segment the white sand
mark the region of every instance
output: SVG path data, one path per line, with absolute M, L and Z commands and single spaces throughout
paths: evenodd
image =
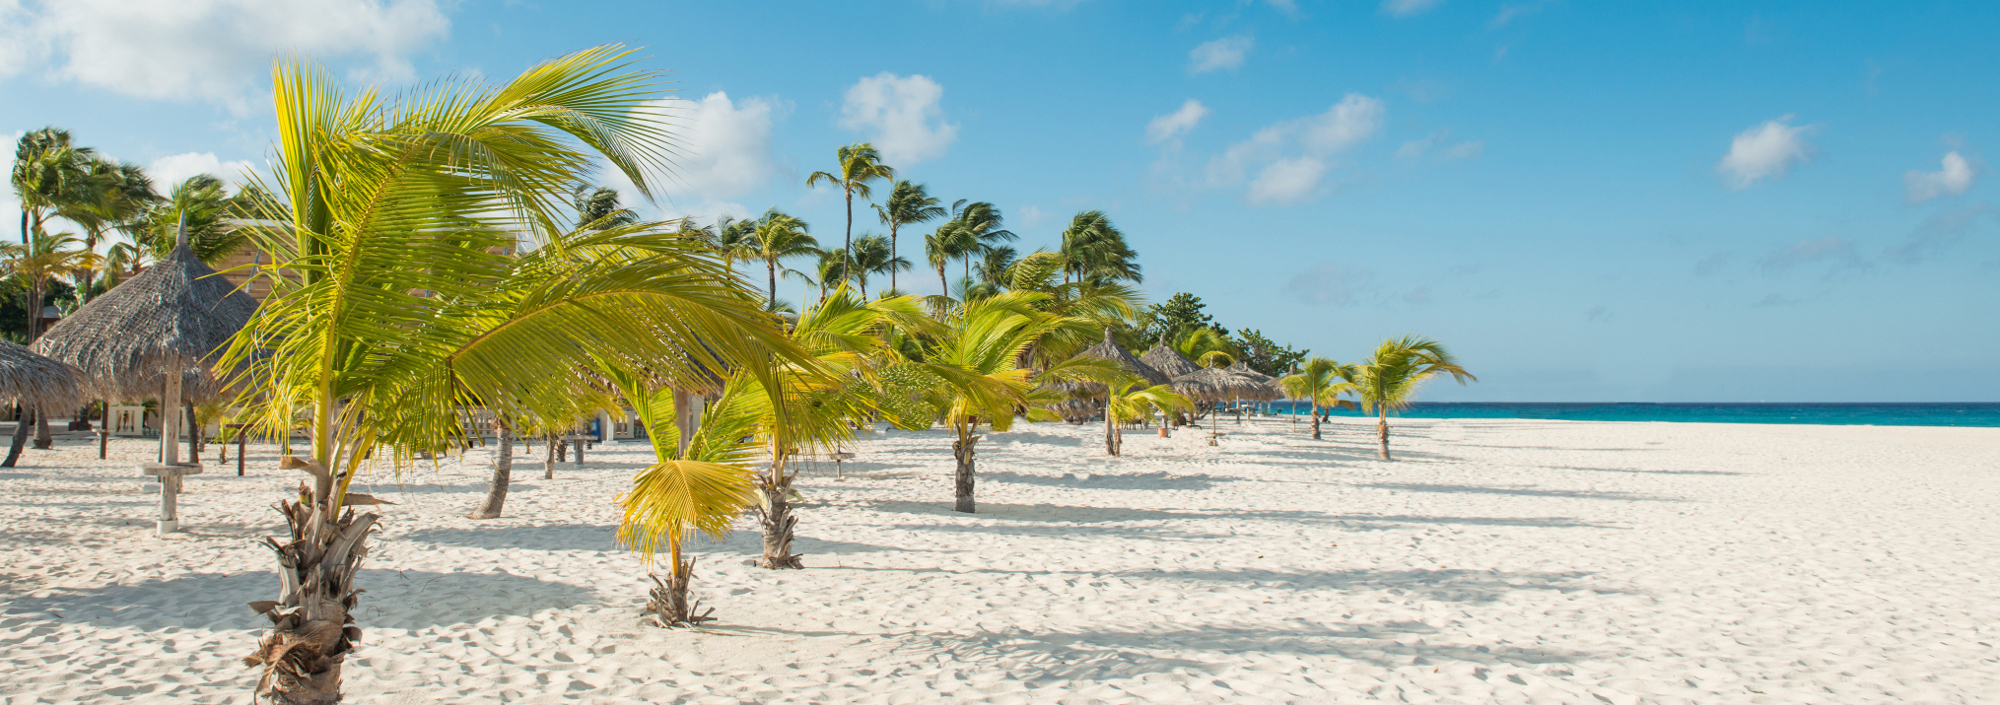
M 501 702 L 1234 702 L 1776 703 L 2000 703 L 2000 429 L 1407 420 L 1399 423 L 1401 462 L 1375 462 L 1362 425 L 1336 423 L 1321 443 L 1275 419 L 1246 425 L 1212 449 L 1192 431 L 1167 439 L 1128 433 L 1126 458 L 1104 459 L 1095 428 L 1043 424 L 989 437 L 980 455 L 979 515 L 953 514 L 944 434 L 897 432 L 862 446 L 846 480 L 805 477 L 800 546 L 810 570 L 777 572 L 744 566 L 758 544 L 753 524 L 699 549 L 697 593 L 720 620 L 703 631 L 668 631 L 640 623 L 643 568 L 612 543 L 613 498 L 645 455 L 636 443 L 590 454 L 591 466 L 542 481 L 537 454 L 518 469 L 506 519 L 462 519 L 483 487 L 482 453 L 414 478 L 390 508 L 363 578 L 363 646 L 346 668 L 349 703 Z M 255 674 L 237 661 L 252 649 L 261 622 L 243 604 L 275 596 L 269 554 L 251 540 L 280 530 L 270 504 L 300 477 L 274 470 L 270 448 L 255 452 L 249 478 L 212 465 L 183 498 L 185 535 L 162 540 L 150 535 L 153 501 L 131 469 L 147 447 L 126 440 L 103 465 L 81 441 L 0 474 L 0 702 L 246 703 Z

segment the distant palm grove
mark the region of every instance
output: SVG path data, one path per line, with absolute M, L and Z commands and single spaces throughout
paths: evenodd
M 281 62 L 272 79 L 277 134 L 268 173 L 246 174 L 239 190 L 210 175 L 156 185 L 135 165 L 107 160 L 56 127 L 28 133 L 19 142 L 10 183 L 22 201 L 19 242 L 4 245 L 0 333 L 26 345 L 44 331 L 45 305 L 66 316 L 183 246 L 261 298 L 255 314 L 229 343 L 194 364 L 222 395 L 196 411 L 194 399 L 156 399 L 164 408 L 225 417 L 283 445 L 305 483 L 279 506 L 291 534 L 271 542 L 282 588 L 251 607 L 270 621 L 270 635 L 247 647 L 262 698 L 293 704 L 337 699 L 344 658 L 358 641 L 356 572 L 379 514 L 351 511 L 385 501 L 347 491 L 354 478 L 465 449 L 476 411 L 499 440 L 490 486 L 471 518 L 504 516 L 515 438 L 546 439 L 552 458 L 559 438 L 602 411 L 639 420 L 655 457 L 621 496 L 620 543 L 667 564 L 648 609 L 668 627 L 700 621 L 687 592 L 694 562 L 682 549 L 696 533 L 721 534 L 745 516 L 763 533 L 762 567 L 798 569 L 792 463 L 837 452 L 879 428 L 940 429 L 936 451 L 954 459 L 948 499 L 956 511 L 977 512 L 977 457 L 983 437 L 1028 422 L 1102 423 L 1106 455 L 1119 455 L 1123 428 L 1154 425 L 1163 434 L 1245 400 L 1296 399 L 1313 409 L 1310 439 L 1321 440 L 1323 410 L 1352 405 L 1376 414 L 1379 458 L 1391 458 L 1388 419 L 1431 377 L 1473 378 L 1439 343 L 1417 335 L 1389 339 L 1362 360 L 1342 363 L 1212 319 L 1192 292 L 1148 304 L 1136 241 L 1100 209 L 1076 213 L 1054 233 L 1017 232 L 996 205 L 903 179 L 870 143 L 839 146 L 805 184 L 841 194 L 843 219 L 815 225 L 774 208 L 753 217 L 648 221 L 626 205 L 656 192 L 679 139 L 657 111 L 664 80 L 618 47 L 599 47 L 546 62 L 500 84 L 450 79 L 395 97 L 345 87 L 310 62 Z M 587 179 L 599 168 L 619 171 L 637 193 L 619 193 Z M 937 283 L 939 295 L 908 295 L 911 282 Z

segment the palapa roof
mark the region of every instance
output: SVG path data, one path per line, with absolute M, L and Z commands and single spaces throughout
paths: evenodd
M 1108 360 L 1118 363 L 1121 367 L 1137 375 L 1149 386 L 1153 386 L 1170 383 L 1172 378 L 1132 355 L 1113 340 L 1111 331 L 1108 327 L 1104 332 L 1104 339 L 1098 344 L 1079 352 L 1075 357 L 1090 357 Z M 1054 387 L 1061 389 L 1067 387 L 1080 386 L 1101 391 L 1103 385 L 1094 383 L 1057 383 Z
M 26 347 L 8 341 L 0 341 L 0 399 L 20 402 L 24 407 L 43 409 L 71 409 L 81 406 L 85 389 L 83 376 L 73 367 L 36 353 Z
M 1192 400 L 1202 402 L 1227 401 L 1243 398 L 1242 393 L 1254 385 L 1250 380 L 1230 373 L 1223 369 L 1207 368 L 1194 371 L 1174 378 L 1172 383 L 1176 392 Z
M 92 396 L 128 399 L 158 397 L 162 392 L 165 368 L 175 360 L 181 363 L 185 394 L 195 399 L 222 391 L 212 378 L 210 369 L 221 349 L 249 320 L 258 304 L 194 255 L 186 246 L 184 222 L 174 250 L 151 268 L 105 292 L 50 328 L 34 345 L 35 351 L 80 370 Z
M 1167 376 L 1171 380 L 1198 371 L 1200 367 L 1181 354 L 1160 342 L 1139 358 L 1141 361 Z
M 1283 398 L 1283 391 L 1277 384 L 1275 378 L 1264 374 L 1248 366 L 1246 362 L 1240 360 L 1225 370 L 1230 373 L 1252 381 L 1257 387 L 1239 394 L 1239 398 L 1248 400 L 1261 401 L 1272 401 Z

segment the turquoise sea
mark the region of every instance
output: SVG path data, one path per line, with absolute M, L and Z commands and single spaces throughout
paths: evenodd
M 1563 403 L 1522 403 L 1418 402 L 1399 415 L 1412 418 L 1494 418 L 1575 420 L 1864 425 L 2000 427 L 2000 403 Z M 1293 412 L 1286 401 L 1274 404 L 1280 413 Z M 1361 416 L 1354 410 L 1335 410 L 1335 416 Z M 1304 413 L 1307 407 L 1299 403 L 1296 413 Z

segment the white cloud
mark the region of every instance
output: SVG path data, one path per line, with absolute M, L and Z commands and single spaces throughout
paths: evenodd
M 1403 159 L 1420 159 L 1428 156 L 1440 161 L 1451 161 L 1476 157 L 1483 153 L 1483 141 L 1452 141 L 1450 129 L 1439 129 L 1423 138 L 1407 141 L 1396 150 L 1395 157 Z
M 956 139 L 957 126 L 943 121 L 941 105 L 942 87 L 930 78 L 922 75 L 899 77 L 887 71 L 874 76 L 862 78 L 846 92 L 840 125 L 845 128 L 871 132 L 871 140 L 891 165 L 898 167 L 942 155 L 949 144 Z
M 1539 13 L 1556 0 L 1535 0 L 1531 2 L 1520 4 L 1512 4 L 1504 6 L 1488 24 L 1489 29 L 1499 29 L 1516 19 Z
M 1905 175 L 1909 202 L 1917 203 L 1948 195 L 1962 195 L 1971 187 L 1979 170 L 1957 151 L 1950 151 L 1942 158 L 1941 169 L 1936 172 L 1909 171 Z
M 708 199 L 737 199 L 761 188 L 777 171 L 773 147 L 774 101 L 753 96 L 737 103 L 724 92 L 714 92 L 694 103 L 693 114 L 683 120 L 682 158 L 676 160 L 677 181 L 666 189 L 671 193 L 686 194 Z
M 1258 130 L 1250 139 L 1235 143 L 1209 162 L 1206 173 L 1209 185 L 1219 187 L 1240 183 L 1253 168 L 1258 173 L 1245 197 L 1252 204 L 1283 204 L 1306 200 L 1323 193 L 1318 184 L 1333 165 L 1331 158 L 1373 137 L 1380 131 L 1385 115 L 1384 104 L 1378 99 L 1359 94 L 1350 94 L 1323 113 L 1278 123 Z
M 1200 44 L 1190 52 L 1188 70 L 1190 74 L 1197 75 L 1219 70 L 1235 70 L 1242 66 L 1248 53 L 1254 48 L 1254 38 L 1246 34 L 1221 38 Z
M 1251 204 L 1283 204 L 1300 202 L 1312 196 L 1327 168 L 1326 162 L 1318 158 L 1307 156 L 1291 159 L 1284 159 L 1267 165 L 1249 187 L 1246 198 Z
M 1381 6 L 1381 11 L 1392 16 L 1403 17 L 1413 16 L 1428 10 L 1441 3 L 1443 0 L 1385 0 Z
M 147 165 L 146 172 L 153 182 L 154 190 L 163 196 L 171 194 L 173 187 L 190 177 L 205 174 L 217 177 L 229 185 L 232 193 L 239 184 L 245 183 L 247 172 L 254 167 L 251 162 L 238 160 L 223 162 L 213 152 L 196 153 L 191 152 L 159 158 Z
M 1733 139 L 1729 153 L 1718 163 L 1717 171 L 1727 177 L 1732 188 L 1743 189 L 1760 180 L 1781 178 L 1796 164 L 1812 160 L 1811 146 L 1804 138 L 1814 127 L 1810 125 L 1792 126 L 1788 124 L 1793 116 L 1787 115 L 1744 131 Z
M 1292 18 L 1298 18 L 1300 15 L 1296 0 L 1267 0 L 1269 5 L 1280 13 Z
M 41 68 L 50 77 L 144 98 L 220 100 L 240 111 L 248 108 L 247 96 L 264 91 L 274 56 L 304 55 L 322 60 L 357 55 L 374 59 L 361 73 L 382 80 L 407 80 L 415 74 L 406 56 L 448 34 L 449 23 L 437 0 L 148 0 L 30 0 L 14 3 L 0 2 L 0 33 L 0 76 Z
M 1172 113 L 1155 117 L 1147 124 L 1147 144 L 1157 144 L 1183 135 L 1195 128 L 1210 111 L 1199 100 L 1189 99 L 1179 109 Z

